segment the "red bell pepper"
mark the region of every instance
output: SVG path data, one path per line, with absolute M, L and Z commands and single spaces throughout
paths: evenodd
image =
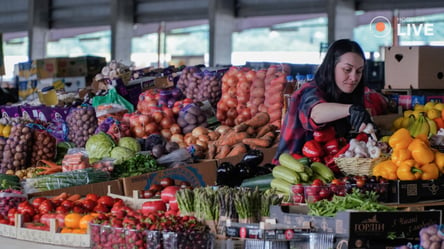
M 298 160 L 299 159 L 303 158 L 304 156 L 297 153 L 290 153 L 290 155 L 294 158 Z
M 326 152 L 330 155 L 335 155 L 339 150 L 339 144 L 338 139 L 335 138 L 328 141 L 324 144 L 324 148 Z
M 302 152 L 304 156 L 311 158 L 315 157 L 319 157 L 323 156 L 324 152 L 321 146 L 318 142 L 314 140 L 310 140 L 305 143 L 302 149 Z
M 336 132 L 333 126 L 329 126 L 321 130 L 314 131 L 313 134 L 313 139 L 316 141 L 321 143 L 326 142 L 336 137 Z

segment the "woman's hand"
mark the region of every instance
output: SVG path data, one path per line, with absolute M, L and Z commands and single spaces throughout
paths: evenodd
M 353 129 L 358 132 L 362 132 L 365 128 L 368 123 L 371 123 L 371 117 L 367 110 L 366 110 L 364 106 L 358 105 L 351 105 L 349 109 L 350 117 L 349 121 Z

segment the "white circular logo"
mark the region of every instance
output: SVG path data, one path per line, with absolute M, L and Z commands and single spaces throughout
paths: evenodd
M 377 37 L 385 37 L 390 34 L 391 30 L 392 30 L 391 25 L 391 23 L 389 19 L 383 16 L 377 16 L 373 18 L 370 23 L 370 31 Z

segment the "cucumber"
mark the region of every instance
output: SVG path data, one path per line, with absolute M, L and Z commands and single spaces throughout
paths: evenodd
M 296 172 L 304 172 L 304 164 L 298 160 L 296 159 L 288 153 L 282 153 L 279 157 L 279 161 L 280 165 L 281 165 L 292 170 Z
M 328 167 L 324 164 L 319 162 L 314 162 L 310 165 L 312 169 L 312 170 L 323 178 L 329 182 L 333 179 L 335 178 L 333 171 Z
M 246 179 L 243 180 L 241 184 L 241 187 L 246 187 L 253 188 L 258 187 L 259 189 L 270 188 L 270 184 L 274 177 L 273 177 L 272 173 L 270 173 L 268 174 L 262 175 Z
M 279 166 L 275 166 L 272 171 L 272 175 L 276 178 L 282 179 L 292 184 L 295 184 L 300 183 L 301 179 L 298 173 L 293 171 L 290 169 L 283 166 L 277 165 Z
M 303 157 L 299 159 L 297 159 L 297 160 L 306 166 L 309 166 L 310 164 L 310 159 L 307 157 Z
M 291 190 L 292 184 L 282 179 L 276 178 L 275 178 L 271 181 L 270 186 L 271 184 L 271 188 L 273 188 L 280 192 L 284 193 L 288 195 L 291 195 Z

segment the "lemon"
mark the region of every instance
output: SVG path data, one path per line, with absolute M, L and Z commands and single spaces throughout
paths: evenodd
M 413 114 L 413 110 L 406 110 L 403 112 L 403 116 L 406 118 L 407 118 L 411 115 Z
M 0 133 L 4 136 L 2 137 L 9 137 L 11 130 L 11 125 L 5 125 L 3 129 L 2 128 L 2 133 Z
M 397 118 L 393 121 L 393 130 L 397 130 L 402 127 L 402 125 L 404 118 L 405 117 L 401 116 Z
M 421 104 L 415 104 L 414 108 L 412 109 L 415 111 L 424 111 L 425 110 L 425 106 Z
M 434 107 L 436 104 L 436 102 L 428 101 L 430 102 L 427 102 L 424 106 L 424 110 L 427 111 L 431 109 L 434 109 Z
M 434 109 L 436 109 L 440 111 L 442 111 L 444 108 L 444 103 L 437 103 L 434 105 Z
M 438 117 L 441 117 L 441 111 L 440 111 L 436 109 L 429 109 L 427 112 L 427 116 L 428 118 L 433 120 L 434 119 Z

